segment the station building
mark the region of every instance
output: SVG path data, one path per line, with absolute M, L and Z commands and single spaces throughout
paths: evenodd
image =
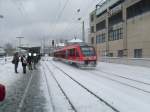
M 104 2 L 102 2 L 96 5 L 96 9 L 92 12 L 90 14 L 90 28 L 89 41 L 96 49 L 98 57 L 99 56 L 121 57 L 136 58 L 150 58 L 150 0 L 104 0 Z
M 0 47 L 0 57 L 2 57 L 6 56 L 6 50 L 5 52 L 4 48 Z

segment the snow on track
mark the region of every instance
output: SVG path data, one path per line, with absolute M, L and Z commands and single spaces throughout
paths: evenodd
M 77 111 L 82 112 L 98 112 L 96 111 L 105 112 L 119 112 L 118 110 L 112 107 L 110 109 L 110 106 L 107 102 L 107 106 L 105 101 L 105 103 L 103 103 L 104 101 L 102 103 L 102 99 L 100 100 L 98 99 L 88 91 L 80 85 L 74 81 L 72 80 L 61 71 L 53 65 L 49 65 L 49 67 L 52 71 L 56 78 L 60 84 L 60 85 L 67 95 L 70 100 L 73 104 Z
M 111 74 L 110 76 L 110 73 L 99 71 L 98 72 L 96 71 L 94 72 L 90 72 L 94 75 L 98 75 L 96 76 L 102 77 L 106 79 L 110 80 L 123 85 L 136 89 L 143 92 L 148 93 L 150 94 L 150 84 L 143 82 L 144 83 L 134 80 L 128 79 L 124 77 L 118 77 L 120 76 L 114 77 L 112 77 L 117 75 L 113 75 Z
M 107 72 L 115 74 L 118 74 L 122 76 L 130 78 L 136 80 L 147 83 L 150 83 L 150 74 L 149 76 L 150 72 L 150 68 L 143 67 L 133 66 L 126 65 L 120 64 L 108 63 L 100 62 L 97 67 L 96 70 L 101 70 L 99 71 Z
M 51 103 L 53 107 L 53 111 L 56 112 L 74 112 L 71 108 L 69 104 L 64 95 L 58 86 L 57 82 L 55 80 L 52 76 L 51 74 L 44 63 L 43 61 L 42 63 L 44 74 L 42 74 L 46 76 L 47 84 L 48 89 L 50 97 L 49 95 L 50 98 L 51 96 Z
M 133 78 L 123 76 L 118 74 L 105 71 L 100 70 L 96 70 L 104 73 L 107 75 L 111 75 L 119 78 L 125 79 L 131 81 L 136 82 L 141 84 L 150 85 L 150 81 L 149 83 L 147 82 L 142 81 L 133 79 Z
M 48 67 L 47 68 L 55 81 L 56 81 L 57 84 L 63 94 L 70 105 L 73 111 L 76 112 L 78 111 L 76 109 L 68 97 L 66 93 L 63 89 L 59 82 L 58 81 L 53 73 L 49 68 L 47 65 L 48 64 L 44 64 Z
M 95 93 L 96 93 L 103 98 L 108 102 L 109 102 L 121 112 L 140 112 L 144 111 L 145 112 L 149 112 L 150 108 L 150 94 L 146 93 L 143 93 L 130 87 L 127 87 L 112 81 L 102 78 L 96 76 L 91 73 L 87 70 L 84 70 L 78 69 L 69 65 L 63 64 L 65 63 L 56 62 L 52 61 L 53 63 L 62 69 L 66 72 L 72 77 L 84 85 L 89 89 Z M 50 63 L 49 66 L 51 66 Z M 93 71 L 95 71 L 94 69 Z

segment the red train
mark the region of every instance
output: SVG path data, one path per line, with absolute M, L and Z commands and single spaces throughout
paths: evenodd
M 75 44 L 66 46 L 65 47 L 54 51 L 54 60 L 58 60 L 58 59 L 62 61 L 66 62 L 70 64 L 75 64 L 79 67 L 96 67 L 97 62 L 97 58 L 96 53 L 94 47 L 91 46 L 86 44 Z

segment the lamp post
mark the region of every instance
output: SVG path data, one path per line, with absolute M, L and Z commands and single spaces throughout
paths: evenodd
M 85 41 L 85 23 L 83 19 L 82 24 L 82 39 L 84 43 Z M 78 17 L 78 21 L 81 21 L 82 20 L 81 16 L 79 19 Z M 77 11 L 79 14 L 80 10 L 80 9 L 78 9 Z
M 85 41 L 85 28 L 84 19 L 82 22 L 82 39 L 84 43 Z M 81 18 L 78 18 L 79 21 L 81 21 Z
M 21 45 L 21 40 L 25 37 L 15 37 L 18 39 L 19 43 L 19 53 L 21 53 L 21 47 L 20 49 Z

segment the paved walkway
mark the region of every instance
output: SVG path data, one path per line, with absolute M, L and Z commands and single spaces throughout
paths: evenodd
M 7 90 L 7 94 L 6 98 L 4 102 L 0 103 L 0 112 L 48 112 L 47 105 L 47 101 L 45 93 L 46 93 L 45 89 L 44 88 L 44 84 L 43 79 L 41 73 L 40 67 L 39 66 L 37 70 L 30 71 L 29 70 L 27 74 L 22 74 L 22 69 L 20 69 L 18 74 L 11 73 L 15 77 L 19 75 L 20 77 L 11 84 Z M 12 72 L 13 67 L 14 66 L 11 66 L 7 69 L 11 69 Z

